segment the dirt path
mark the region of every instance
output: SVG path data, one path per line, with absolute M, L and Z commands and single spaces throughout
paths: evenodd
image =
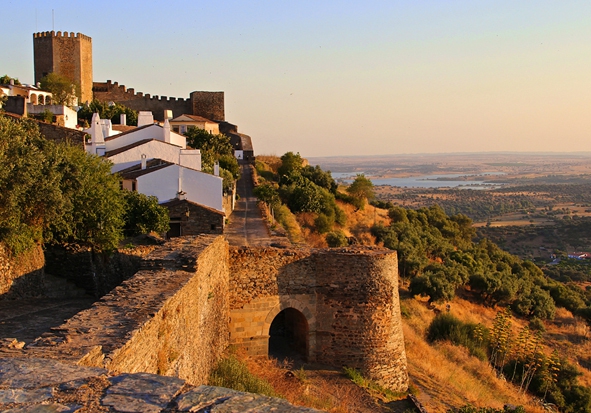
M 252 170 L 253 166 L 251 164 L 241 163 L 241 177 L 237 182 L 237 191 L 239 198 L 236 203 L 235 208 L 229 219 L 229 223 L 225 228 L 224 233 L 230 245 L 237 246 L 269 246 L 273 241 L 267 226 L 257 205 L 257 199 L 253 194 Z

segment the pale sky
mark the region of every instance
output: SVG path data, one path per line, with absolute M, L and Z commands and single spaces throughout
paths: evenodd
M 256 154 L 282 154 L 287 151 L 298 151 L 304 156 L 501 151 L 588 151 L 591 134 L 591 1 L 483 1 L 479 0 L 461 1 L 243 1 L 215 0 L 168 1 L 2 0 L 2 23 L 0 27 L 0 75 L 7 74 L 27 83 L 33 83 L 33 32 L 52 30 L 52 8 L 55 31 L 80 32 L 93 38 L 94 81 L 112 80 L 148 94 L 187 98 L 194 90 L 225 91 L 226 119 L 252 138 Z

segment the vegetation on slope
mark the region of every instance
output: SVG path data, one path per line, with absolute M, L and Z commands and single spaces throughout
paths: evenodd
M 458 393 L 447 406 L 460 406 L 471 403 L 493 407 L 487 410 L 465 406 L 460 411 L 502 411 L 496 401 L 517 404 L 528 404 L 527 390 L 546 402 L 552 402 L 567 411 L 586 411 L 588 400 L 585 386 L 577 382 L 577 373 L 571 362 L 551 350 L 535 350 L 535 342 L 539 342 L 544 326 L 544 319 L 553 319 L 555 314 L 568 310 L 590 321 L 591 293 L 573 284 L 566 285 L 548 276 L 534 264 L 504 251 L 491 241 L 484 239 L 474 242 L 476 232 L 471 219 L 462 214 L 449 216 L 437 204 L 415 210 L 396 206 L 389 202 L 371 201 L 372 207 L 379 207 L 387 212 L 388 218 L 371 226 L 372 238 L 399 253 L 399 272 L 411 296 L 426 296 L 428 308 L 439 302 L 457 302 L 456 294 L 469 297 L 476 303 L 474 308 L 506 308 L 527 320 L 513 335 L 529 352 L 515 353 L 520 346 L 503 344 L 506 354 L 499 350 L 499 334 L 491 317 L 490 324 L 466 322 L 456 318 L 447 323 L 435 322 L 429 331 L 429 322 L 417 330 L 407 325 L 405 329 L 411 376 L 416 375 L 412 370 L 425 359 L 430 364 L 449 363 L 449 371 L 465 370 L 464 384 L 450 386 Z M 302 164 L 298 154 L 288 153 L 279 160 L 266 159 L 256 166 L 263 183 L 258 190 L 259 197 L 273 207 L 293 207 L 303 232 L 310 228 L 319 235 L 321 226 L 317 224 L 323 210 L 310 207 L 298 198 L 296 203 L 289 195 L 301 184 L 311 195 L 318 192 L 311 184 L 319 186 L 335 196 L 335 203 L 349 220 L 360 212 L 366 203 L 355 203 L 351 191 L 334 189 L 325 182 L 322 187 L 307 177 L 314 171 L 317 176 L 328 173 Z M 441 382 L 425 380 L 421 386 L 436 394 L 444 387 L 447 379 L 431 371 Z M 500 389 L 507 386 L 500 377 L 507 377 L 506 368 L 520 370 L 508 378 L 516 383 L 497 395 Z M 325 234 L 325 241 L 334 235 L 335 230 L 345 231 L 350 222 L 342 226 L 335 222 Z M 542 406 L 528 406 L 528 411 L 540 411 Z M 551 348 L 561 348 L 552 339 Z M 466 348 L 466 355 L 456 346 Z M 363 199 L 372 198 L 369 192 Z M 319 198 L 308 196 L 307 201 Z
M 320 247 L 325 246 L 335 247 L 349 245 L 350 241 L 352 213 L 362 211 L 373 194 L 371 181 L 360 174 L 353 183 L 342 192 L 328 170 L 324 171 L 318 166 L 305 165 L 305 160 L 297 153 L 289 152 L 280 157 L 257 157 L 256 169 L 259 177 L 259 184 L 255 189 L 255 195 L 268 206 L 279 223 L 284 226 L 293 241 L 305 238 L 309 244 Z M 351 205 L 354 210 L 347 212 Z M 298 223 L 299 228 L 295 227 L 294 222 Z
M 228 136 L 221 134 L 212 134 L 202 129 L 191 127 L 185 134 L 188 146 L 195 149 L 200 149 L 202 166 L 202 171 L 211 174 L 214 172 L 214 164 L 217 162 L 220 168 L 220 175 L 223 179 L 223 190 L 225 194 L 231 193 L 235 187 L 235 183 L 240 175 L 240 168 L 237 160 L 233 154 L 233 149 Z

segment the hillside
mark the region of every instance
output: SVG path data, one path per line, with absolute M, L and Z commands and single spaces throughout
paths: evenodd
M 382 203 L 375 204 L 389 209 L 376 208 L 372 205 L 358 203 L 346 188 L 337 187 L 331 192 L 336 219 L 323 226 L 322 209 L 292 211 L 287 206 L 294 191 L 293 179 L 285 181 L 292 185 L 290 191 L 282 190 L 281 167 L 285 159 L 266 157 L 257 166 L 262 184 L 274 188 L 276 198 L 266 204 L 276 211 L 282 210 L 276 223 L 284 224 L 292 241 L 319 247 L 326 247 L 332 233 L 342 233 L 348 242 L 370 245 L 381 245 L 398 251 L 400 272 L 403 321 L 411 385 L 429 412 L 442 412 L 468 404 L 501 408 L 506 403 L 525 406 L 528 412 L 544 411 L 540 400 L 560 406 L 563 412 L 591 412 L 591 366 L 588 318 L 591 299 L 590 291 L 549 278 L 535 265 L 503 251 L 487 239 L 475 244 L 472 240 L 475 234 L 470 218 L 462 215 L 447 216 L 438 206 L 413 210 Z M 516 373 L 504 380 L 502 370 L 515 366 L 514 370 L 525 369 L 529 362 L 519 356 L 515 345 L 505 352 L 502 365 L 498 360 L 498 350 L 493 339 L 497 317 L 509 308 L 513 310 L 509 335 L 516 337 L 526 332 L 544 345 L 536 351 L 538 367 L 528 369 L 532 377 L 523 375 L 529 393 L 518 390 L 525 385 L 516 382 Z M 455 332 L 436 340 L 427 340 L 430 325 L 439 313 L 447 314 L 447 303 L 450 315 L 457 318 L 462 335 Z M 487 336 L 475 345 L 475 326 Z M 315 170 L 306 166 L 308 175 Z

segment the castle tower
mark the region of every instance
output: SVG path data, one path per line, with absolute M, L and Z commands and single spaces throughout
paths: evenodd
M 80 85 L 81 93 L 81 103 L 92 100 L 93 75 L 92 70 L 92 39 L 89 37 L 80 33 L 75 34 L 66 32 L 62 33 L 53 31 L 47 32 L 34 33 L 34 61 L 35 83 L 39 82 L 44 76 L 50 73 L 56 73 L 66 77 L 72 81 Z

